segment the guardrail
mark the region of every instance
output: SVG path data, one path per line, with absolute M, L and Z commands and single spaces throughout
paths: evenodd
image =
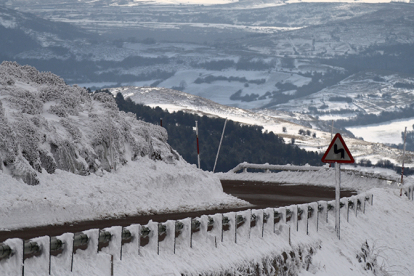
M 292 232 L 303 231 L 308 235 L 317 233 L 319 229 L 334 217 L 335 201 L 320 201 L 312 203 L 288 206 L 284 207 L 242 211 L 211 215 L 204 215 L 198 218 L 169 221 L 162 223 L 150 222 L 146 225 L 133 224 L 127 227 L 116 226 L 104 229 L 94 229 L 73 234 L 69 233 L 56 237 L 42 237 L 25 241 L 18 239 L 9 239 L 0 245 L 0 270 L 8 275 L 23 275 L 34 270 L 38 275 L 59 275 L 62 271 L 75 272 L 85 266 L 84 262 L 90 262 L 97 258 L 108 266 L 99 267 L 102 271 L 102 275 L 114 275 L 114 261 L 122 261 L 123 256 L 143 257 L 164 254 L 176 254 L 187 248 L 210 246 L 214 250 L 220 242 L 225 243 L 243 243 L 254 237 L 269 239 L 277 237 L 284 239 L 290 244 Z M 341 199 L 341 217 L 348 222 L 351 215 L 357 217 L 359 212 L 365 213 L 366 206 L 373 204 L 373 197 L 370 193 Z
M 321 166 L 309 166 L 281 165 L 259 164 L 253 164 L 245 162 L 239 164 L 229 172 L 237 173 L 239 171 L 243 170 L 243 172 L 247 172 L 248 169 L 263 170 L 267 172 L 274 171 L 318 171 L 323 170 L 327 171 L 330 170 L 334 171 L 334 168 L 332 168 Z M 372 173 L 349 168 L 341 168 L 341 171 L 345 172 L 349 172 L 359 176 L 364 177 L 377 178 L 377 179 L 400 183 L 400 177 L 396 176 L 392 176 L 384 175 L 377 173 Z

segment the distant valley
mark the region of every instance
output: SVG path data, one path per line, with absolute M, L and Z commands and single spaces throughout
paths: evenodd
M 22 64 L 31 64 L 40 70 L 51 71 L 63 77 L 68 84 L 76 84 L 93 89 L 126 85 L 170 88 L 206 98 L 225 105 L 270 113 L 276 110 L 301 113 L 323 122 L 310 125 L 306 121 L 298 122 L 326 132 L 331 120 L 338 126 L 353 131 L 355 136 L 376 138 L 354 129 L 363 126 L 389 122 L 393 120 L 411 120 L 414 115 L 408 112 L 414 103 L 414 46 L 414 5 L 410 3 L 284 3 L 242 1 L 219 5 L 155 5 L 144 2 L 112 1 L 63 1 L 57 2 L 7 1 L 0 9 L 0 31 L 16 41 L 2 44 L 2 60 L 15 60 Z M 390 144 L 399 144 L 403 141 L 398 134 L 385 141 Z

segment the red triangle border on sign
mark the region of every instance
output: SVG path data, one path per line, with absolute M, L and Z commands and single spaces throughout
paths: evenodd
M 324 155 L 321 160 L 322 162 L 327 163 L 355 163 L 355 161 L 353 157 L 343 139 L 340 133 L 336 133 Z M 335 143 L 335 142 L 337 138 L 340 140 L 346 152 L 350 158 L 352 160 L 326 160 L 326 158 L 331 149 Z

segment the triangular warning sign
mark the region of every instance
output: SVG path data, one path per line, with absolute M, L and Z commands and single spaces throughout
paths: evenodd
M 355 161 L 349 150 L 346 145 L 342 137 L 339 133 L 337 133 L 330 144 L 321 161 L 325 163 L 335 163 L 333 162 L 342 163 L 354 163 Z

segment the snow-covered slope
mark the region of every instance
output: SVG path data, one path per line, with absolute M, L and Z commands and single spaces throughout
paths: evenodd
M 105 93 L 90 95 L 85 89 L 74 86 L 67 86 L 62 79 L 50 73 L 43 73 L 30 66 L 23 66 L 10 62 L 3 62 L 0 66 L 0 189 L 1 228 L 9 228 L 38 225 L 126 214 L 173 211 L 191 206 L 195 208 L 212 208 L 221 204 L 243 204 L 243 202 L 224 194 L 219 180 L 210 174 L 199 170 L 194 166 L 187 164 L 167 143 L 167 133 L 164 128 L 136 120 L 134 115 L 119 111 L 112 96 Z M 35 218 L 41 214 L 49 214 L 44 218 L 25 220 L 30 217 Z
M 286 142 L 291 142 L 291 138 L 295 139 L 295 144 L 302 148 L 314 151 L 325 152 L 331 140 L 330 128 L 330 124 L 322 124 L 312 116 L 296 113 L 273 110 L 246 110 L 238 108 L 221 105 L 200 97 L 188 94 L 183 92 L 162 88 L 140 87 L 123 87 L 110 89 L 111 93 L 115 96 L 118 92 L 122 93 L 125 98 L 131 98 L 135 103 L 140 103 L 154 107 L 158 106 L 171 112 L 180 110 L 203 115 L 216 116 L 251 125 L 259 125 L 264 127 L 264 130 L 271 131 L 284 138 Z M 402 151 L 397 149 L 388 147 L 382 144 L 363 141 L 358 139 L 346 138 L 346 143 L 352 154 L 357 161 L 361 159 L 370 159 L 374 164 L 381 159 L 387 159 L 397 164 L 401 164 Z M 406 155 L 405 165 L 411 165 L 414 161 L 414 154 L 409 151 Z M 316 137 L 298 134 L 300 129 L 309 130 L 312 134 L 315 133 Z

